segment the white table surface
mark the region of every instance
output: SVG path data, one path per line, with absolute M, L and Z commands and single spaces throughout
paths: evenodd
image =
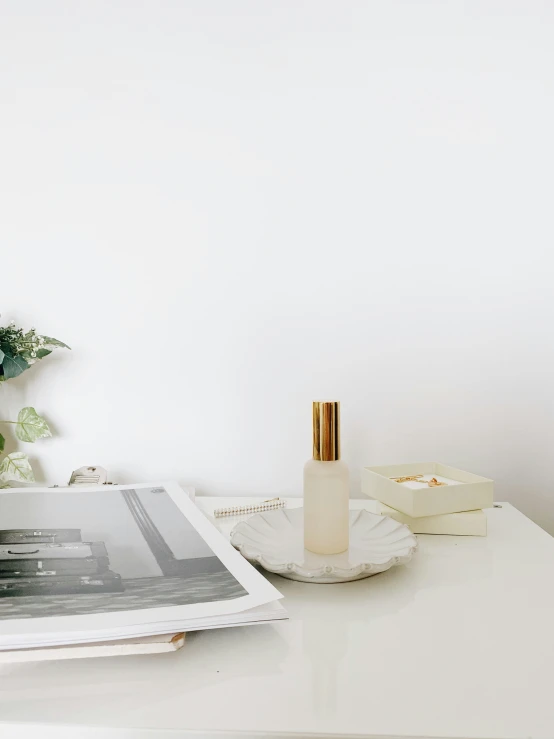
M 271 576 L 271 580 L 284 593 L 290 621 L 189 634 L 184 649 L 172 654 L 94 659 L 0 667 L 0 737 L 7 739 L 81 739 L 145 739 L 273 737 L 428 737 L 475 739 L 554 738 L 554 539 L 508 504 L 501 507 L 488 510 L 489 537 L 419 536 L 420 547 L 411 563 L 365 580 L 337 585 L 304 584 Z M 199 499 L 204 510 L 231 503 L 230 499 Z M 371 501 L 351 501 L 372 509 Z M 223 527 L 228 529 L 234 521 L 223 519 Z

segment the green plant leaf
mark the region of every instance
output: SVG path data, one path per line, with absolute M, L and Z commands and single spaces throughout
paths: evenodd
M 57 347 L 70 349 L 70 347 L 64 343 L 52 337 L 42 336 L 44 343 L 45 347 Z
M 41 359 L 47 356 L 52 353 L 52 350 L 44 348 L 39 348 L 36 353 L 36 358 Z
M 35 480 L 28 456 L 20 452 L 15 452 L 6 456 L 0 464 L 0 481 L 6 482 L 12 480 L 20 482 L 34 482 Z
M 0 433 L 0 452 L 2 452 L 4 450 L 5 446 L 5 438 Z
M 45 419 L 38 415 L 36 411 L 33 407 L 25 407 L 19 412 L 17 424 L 15 428 L 15 432 L 18 439 L 25 442 L 33 443 L 39 439 L 53 436 Z
M 4 377 L 5 380 L 11 379 L 16 377 L 30 367 L 27 361 L 20 356 L 13 357 L 5 352 L 3 359 L 2 365 Z
M 0 349 L 0 366 L 2 363 L 5 355 L 1 348 Z

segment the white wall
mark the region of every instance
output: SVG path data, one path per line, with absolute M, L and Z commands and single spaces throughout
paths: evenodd
M 64 481 L 75 466 L 103 463 L 118 482 L 175 477 L 209 494 L 288 494 L 301 492 L 301 468 L 311 450 L 310 401 L 321 396 L 342 399 L 344 456 L 351 466 L 353 494 L 359 493 L 359 469 L 366 464 L 435 459 L 497 479 L 497 498 L 508 499 L 553 532 L 554 299 L 552 282 L 554 134 L 554 4 L 528 0 L 478 0 L 463 2 L 316 0 L 159 0 L 133 1 L 5 0 L 0 4 L 0 235 L 0 313 L 67 341 L 74 351 L 51 358 L 0 390 L 3 414 L 29 402 L 53 422 L 57 438 L 34 448 L 40 471 L 47 480 Z

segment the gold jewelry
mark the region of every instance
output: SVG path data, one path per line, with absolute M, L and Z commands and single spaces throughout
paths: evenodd
M 420 479 L 424 477 L 423 473 L 422 474 L 407 476 L 399 477 L 395 477 L 389 478 L 398 483 L 402 483 L 410 481 L 414 481 L 419 483 L 426 484 L 430 487 L 446 486 L 447 483 L 439 481 L 434 477 L 430 480 Z
M 443 482 L 438 481 L 434 476 L 431 480 L 427 481 L 426 481 L 429 487 L 433 487 L 444 486 L 448 484 Z

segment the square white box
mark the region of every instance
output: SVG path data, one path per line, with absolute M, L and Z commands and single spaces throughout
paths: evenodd
M 414 534 L 420 534 L 462 536 L 487 536 L 487 517 L 483 510 L 468 511 L 421 517 L 411 517 L 380 502 L 380 513 L 408 526 Z
M 493 506 L 494 484 L 492 480 L 436 462 L 418 463 L 370 467 L 362 468 L 362 492 L 371 497 L 411 517 L 415 518 L 487 508 Z M 390 478 L 417 475 L 422 474 L 426 480 L 436 477 L 440 481 L 448 482 L 446 486 L 429 487 L 425 484 L 414 482 L 398 483 Z

